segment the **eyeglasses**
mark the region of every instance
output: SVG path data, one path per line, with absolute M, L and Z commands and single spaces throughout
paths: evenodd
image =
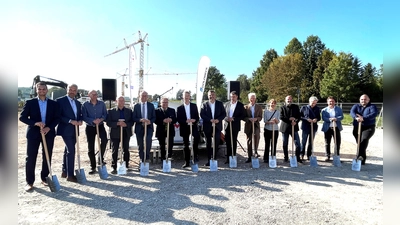
M 39 91 L 46 90 L 48 89 L 42 88 L 38 88 Z

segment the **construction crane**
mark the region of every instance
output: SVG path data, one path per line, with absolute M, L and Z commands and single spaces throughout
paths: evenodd
M 121 91 L 121 95 L 124 96 L 125 96 L 125 90 L 126 86 L 125 81 L 125 76 L 129 75 L 130 74 L 126 74 L 126 70 L 128 70 L 128 68 L 127 68 L 124 73 L 125 74 L 121 74 L 117 72 L 117 75 L 120 75 L 116 78 L 122 77 Z
M 124 39 L 125 47 L 124 47 L 104 56 L 105 57 L 115 54 L 122 51 L 126 49 L 129 49 L 129 74 L 130 80 L 132 79 L 132 75 L 133 71 L 132 72 L 133 62 L 132 64 L 133 59 L 131 59 L 133 54 L 134 54 L 134 45 L 141 43 L 140 54 L 140 59 L 139 66 L 140 64 L 139 73 L 139 84 L 138 97 L 140 93 L 140 92 L 144 90 L 143 79 L 144 56 L 144 44 L 146 40 L 148 34 L 146 33 L 144 37 L 142 38 L 141 32 L 139 30 L 138 33 L 139 39 L 135 42 L 129 45 L 127 43 L 125 39 L 124 37 Z M 129 97 L 132 99 L 132 96 Z M 147 42 L 147 46 L 149 45 Z

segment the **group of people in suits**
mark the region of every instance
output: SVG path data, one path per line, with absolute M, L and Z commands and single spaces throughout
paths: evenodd
M 269 100 L 265 111 L 256 101 L 256 93 L 248 93 L 249 103 L 245 105 L 238 100 L 238 94 L 234 90 L 230 94 L 230 101 L 225 104 L 216 99 L 216 93 L 212 90 L 208 91 L 208 101 L 203 102 L 199 113 L 196 104 L 190 102 L 190 91 L 183 91 L 183 103 L 176 110 L 168 106 L 168 98 L 161 98 L 161 106 L 156 109 L 152 103 L 148 102 L 148 94 L 145 90 L 140 93 L 139 101 L 132 109 L 125 107 L 125 97 L 119 96 L 116 100 L 116 107 L 107 110 L 103 101 L 97 99 L 97 92 L 93 90 L 89 92 L 90 100 L 82 104 L 75 99 L 79 87 L 75 84 L 68 85 L 67 95 L 59 98 L 54 101 L 46 97 L 48 91 L 46 83 L 40 82 L 36 84 L 37 97 L 25 102 L 19 120 L 27 125 L 26 185 L 25 191 L 32 191 L 35 180 L 35 169 L 39 146 L 46 141 L 50 164 L 56 135 L 61 136 L 65 144 L 61 177 L 72 182 L 78 182 L 74 174 L 75 154 L 75 146 L 79 132 L 79 127 L 85 122 L 89 156 L 91 169 L 89 174 L 96 174 L 96 165 L 104 165 L 104 154 L 108 140 L 104 123 L 110 128 L 110 140 L 112 144 L 112 173 L 116 175 L 119 145 L 124 153 L 121 160 L 125 161 L 126 167 L 130 167 L 129 143 L 133 128 L 136 135 L 141 163 L 149 160 L 155 123 L 157 125 L 155 135 L 159 141 L 162 159 L 171 158 L 175 132 L 174 124 L 178 121 L 184 144 L 184 154 L 185 162 L 181 168 L 190 167 L 190 160 L 198 162 L 199 145 L 200 139 L 199 123 L 201 117 L 203 130 L 206 141 L 208 160 L 205 166 L 209 166 L 209 161 L 215 158 L 223 131 L 227 147 L 225 163 L 229 163 L 229 158 L 236 155 L 238 134 L 241 130 L 241 121 L 245 122 L 244 131 L 246 135 L 248 156 L 246 163 L 251 162 L 251 157 L 259 157 L 258 151 L 261 129 L 260 122 L 264 119 L 264 133 L 265 143 L 264 162 L 268 163 L 269 154 L 276 156 L 276 147 L 279 131 L 282 132 L 284 161 L 288 161 L 289 156 L 288 145 L 289 136 L 292 136 L 296 147 L 295 152 L 298 162 L 303 162 L 305 154 L 308 160 L 312 154 L 312 148 L 311 144 L 318 128 L 318 121 L 323 120 L 322 130 L 325 138 L 326 162 L 331 158 L 330 143 L 334 135 L 338 155 L 340 148 L 343 113 L 340 107 L 335 105 L 335 99 L 331 96 L 327 98 L 328 106 L 321 110 L 317 106 L 318 99 L 312 95 L 309 100 L 309 104 L 300 108 L 297 104 L 292 104 L 292 96 L 286 96 L 284 105 L 277 111 L 275 99 Z M 361 126 L 361 136 L 359 146 L 358 158 L 365 164 L 366 158 L 366 150 L 369 140 L 375 132 L 375 119 L 377 115 L 377 109 L 375 105 L 370 103 L 369 97 L 365 94 L 360 97 L 360 103 L 353 106 L 350 113 L 354 120 L 354 127 L 353 134 L 358 142 L 358 126 Z M 49 170 L 43 149 L 43 159 L 40 177 L 42 185 L 47 185 L 46 178 L 49 174 Z M 100 144 L 99 159 L 96 164 L 95 143 L 96 135 Z M 302 132 L 302 143 L 298 134 L 300 120 Z M 166 140 L 168 136 L 168 149 L 166 149 Z

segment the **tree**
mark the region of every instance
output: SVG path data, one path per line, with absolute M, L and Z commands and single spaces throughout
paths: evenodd
M 332 50 L 328 49 L 325 49 L 322 53 L 322 55 L 318 57 L 317 66 L 318 67 L 314 70 L 313 77 L 313 83 L 312 87 L 311 94 L 312 95 L 316 96 L 317 98 L 321 98 L 320 90 L 320 86 L 321 80 L 322 80 L 326 69 L 333 58 L 335 54 Z
M 261 84 L 262 79 L 263 81 L 263 77 L 268 69 L 269 66 L 275 58 L 279 57 L 277 53 L 274 49 L 270 48 L 272 49 L 267 50 L 265 54 L 263 56 L 262 60 L 260 60 L 260 66 L 252 73 L 252 77 L 250 85 L 250 92 L 254 92 L 257 96 L 257 100 L 260 102 L 265 102 L 268 98 L 266 87 L 263 87 Z
M 210 66 L 208 71 L 206 84 L 205 85 L 205 91 L 203 96 L 203 100 L 208 99 L 208 91 L 211 90 L 215 90 L 216 94 L 218 100 L 223 101 L 227 101 L 227 85 L 225 75 L 220 73 L 220 71 L 214 66 Z
M 284 100 L 287 95 L 291 95 L 295 98 L 297 95 L 297 91 L 300 86 L 300 93 L 302 90 L 302 82 L 301 77 L 303 76 L 305 67 L 303 57 L 300 53 L 296 53 L 276 58 L 270 65 L 262 81 L 262 85 L 268 92 L 268 96 L 275 99 L 279 102 Z
M 302 55 L 303 53 L 303 47 L 300 41 L 295 37 L 288 43 L 289 44 L 285 47 L 284 52 L 285 55 L 291 54 L 298 53 Z
M 22 90 L 18 89 L 18 97 L 22 98 Z
M 183 89 L 179 89 L 176 93 L 176 100 L 182 100 L 182 95 L 185 90 Z
M 244 74 L 240 74 L 236 81 L 239 81 L 240 83 L 240 100 L 243 102 L 247 103 L 248 101 L 247 96 L 250 91 L 250 82 L 251 80 L 246 77 L 248 76 Z
M 337 56 L 335 55 L 330 63 L 324 74 L 324 77 L 321 82 L 321 96 L 325 98 L 329 96 L 334 96 L 337 102 L 354 101 L 354 98 L 358 98 L 360 96 L 357 96 L 358 90 L 357 85 L 358 77 L 353 73 L 354 71 L 353 67 L 354 59 L 351 53 L 347 54 L 341 51 Z
M 314 71 L 317 67 L 317 63 L 318 59 L 322 54 L 325 49 L 325 44 L 323 43 L 322 42 L 318 36 L 317 36 L 312 35 L 307 37 L 307 39 L 303 44 L 303 50 L 304 48 L 303 54 L 306 65 L 305 73 L 302 79 L 304 79 L 304 82 L 307 83 L 307 87 L 308 87 L 303 94 L 304 95 L 309 97 L 313 95 L 313 77 Z

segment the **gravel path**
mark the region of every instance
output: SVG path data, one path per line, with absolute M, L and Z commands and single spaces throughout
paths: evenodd
M 333 167 L 331 162 L 324 162 L 323 133 L 319 131 L 315 138 L 315 148 L 319 166 L 315 168 L 310 167 L 308 161 L 296 168 L 291 168 L 289 164 L 282 161 L 283 157 L 281 137 L 278 141 L 278 167 L 274 169 L 268 168 L 267 164 L 260 162 L 261 168 L 252 170 L 251 164 L 244 163 L 247 154 L 239 146 L 238 153 L 238 168 L 231 168 L 224 163 L 223 152 L 220 150 L 218 161 L 219 167 L 217 172 L 210 172 L 208 168 L 201 166 L 198 173 L 193 173 L 190 169 L 180 169 L 183 162 L 182 151 L 174 151 L 171 173 L 162 173 L 161 162 L 150 164 L 150 176 L 142 177 L 136 169 L 123 176 L 112 175 L 106 180 L 101 180 L 98 175 L 88 175 L 89 165 L 85 135 L 81 136 L 80 142 L 82 163 L 88 181 L 85 185 L 68 182 L 60 176 L 63 150 L 64 145 L 61 138 L 57 136 L 53 156 L 53 170 L 60 181 L 61 191 L 54 193 L 36 181 L 34 191 L 29 193 L 24 191 L 25 181 L 25 154 L 26 148 L 25 125 L 18 122 L 18 224 L 205 224 L 383 224 L 383 130 L 378 129 L 371 140 L 367 153 L 368 157 L 367 163 L 359 172 L 351 171 L 351 161 L 356 151 L 355 140 L 351 133 L 352 127 L 346 126 L 342 134 L 342 168 Z M 40 165 L 41 159 L 39 155 L 36 173 L 36 180 L 40 180 Z M 133 146 L 131 160 L 137 164 L 137 150 Z M 239 141 L 245 148 L 245 135 L 240 131 Z M 206 163 L 206 153 L 202 151 L 199 165 Z M 107 157 L 109 173 L 111 154 L 108 150 Z M 263 150 L 264 143 L 261 137 L 260 146 Z M 84 131 L 83 125 L 80 130 Z

